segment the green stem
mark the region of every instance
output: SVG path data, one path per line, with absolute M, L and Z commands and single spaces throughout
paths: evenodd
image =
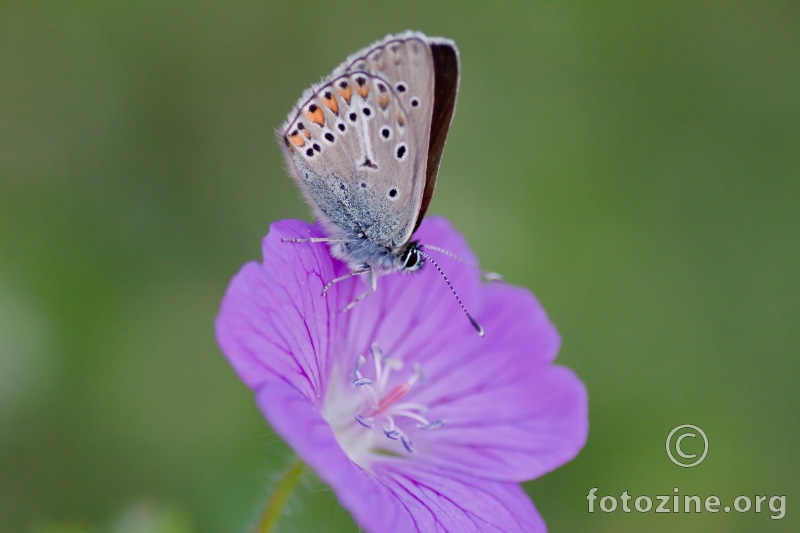
M 295 460 L 277 484 L 267 502 L 260 519 L 254 530 L 254 533 L 267 533 L 271 532 L 277 523 L 281 515 L 282 509 L 297 485 L 305 467 L 304 463 L 297 457 Z

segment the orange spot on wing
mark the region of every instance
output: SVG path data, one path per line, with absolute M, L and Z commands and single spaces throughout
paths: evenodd
M 303 135 L 308 139 L 312 138 L 311 137 L 311 135 L 309 131 L 307 130 L 303 130 Z
M 369 58 L 375 65 L 378 70 L 384 70 L 385 66 L 383 60 L 383 50 L 379 49 Z
M 298 147 L 303 146 L 304 142 L 305 144 L 305 140 L 299 133 L 292 136 L 288 137 L 292 144 L 293 144 Z
M 366 99 L 368 94 L 370 90 L 369 86 L 366 84 L 362 85 L 364 86 L 357 86 L 356 89 L 357 93 L 365 99 Z
M 331 94 L 331 98 L 322 98 L 324 105 L 329 108 L 332 112 L 338 116 L 338 101 L 335 96 Z
M 308 109 L 305 114 L 308 119 L 313 122 L 321 126 L 325 125 L 324 124 L 324 114 L 322 109 L 314 104 L 312 104 Z
M 344 98 L 348 105 L 349 105 L 351 100 L 352 94 L 352 88 L 353 87 L 348 84 L 346 88 L 338 88 L 337 91 L 342 98 Z
M 397 116 L 398 125 L 401 127 L 402 127 L 405 125 L 405 121 L 403 116 L 402 113 L 398 113 Z
M 385 94 L 380 96 L 379 97 L 379 103 L 381 108 L 385 110 L 388 105 L 389 101 L 389 96 Z

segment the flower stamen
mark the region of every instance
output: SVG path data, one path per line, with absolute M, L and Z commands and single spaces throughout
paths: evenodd
M 440 419 L 426 424 L 421 425 L 417 425 L 417 428 L 426 431 L 430 431 L 438 429 L 445 424 L 444 420 Z
M 395 416 L 413 420 L 417 429 L 428 431 L 439 429 L 445 424 L 444 420 L 429 421 L 424 415 L 429 410 L 426 405 L 410 402 L 400 402 L 417 382 L 427 385 L 428 379 L 417 362 L 413 366 L 413 375 L 385 392 L 392 372 L 402 370 L 404 366 L 403 361 L 386 356 L 374 342 L 370 348 L 374 366 L 374 377 L 366 377 L 361 373 L 367 358 L 362 355 L 357 357 L 351 373 L 351 386 L 362 391 L 362 403 L 360 411 L 354 418 L 365 429 L 374 429 L 377 417 L 384 419 L 385 423 L 382 427 L 384 435 L 390 440 L 399 441 L 408 453 L 415 453 L 416 448 L 412 440 L 395 422 Z
M 356 421 L 363 426 L 368 429 L 370 429 L 374 428 L 374 419 L 365 417 L 364 416 L 359 414 L 355 416 Z
M 415 446 L 414 446 L 412 441 L 406 436 L 408 435 L 403 434 L 400 438 L 401 442 L 405 448 L 409 453 L 415 453 L 416 451 Z

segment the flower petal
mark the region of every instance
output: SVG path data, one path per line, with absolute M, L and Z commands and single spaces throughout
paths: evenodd
M 518 484 L 484 479 L 456 472 L 449 472 L 401 459 L 385 462 L 379 467 L 378 474 L 414 517 L 416 531 L 436 531 L 459 532 L 473 531 L 492 532 L 544 532 L 547 528 L 530 499 Z M 384 529 L 384 531 L 407 531 L 400 529 Z
M 310 398 L 323 398 L 325 384 L 330 374 L 328 355 L 332 352 L 331 345 L 336 343 L 338 314 L 335 309 L 339 287 L 333 286 L 326 297 L 321 296 L 323 285 L 337 275 L 328 246 L 320 243 L 300 243 L 282 242 L 285 237 L 302 238 L 323 236 L 318 228 L 302 221 L 282 221 L 272 225 L 263 243 L 264 264 L 249 263 L 233 278 L 223 299 L 215 326 L 218 343 L 241 379 L 253 389 L 271 378 L 278 377 L 288 380 Z
M 572 459 L 584 445 L 588 432 L 588 401 L 584 385 L 569 369 L 550 365 L 557 352 L 560 341 L 558 334 L 533 296 L 526 290 L 504 285 L 484 286 L 483 318 L 487 325 L 499 328 L 504 334 L 487 337 L 477 344 L 460 340 L 442 348 L 437 356 L 422 362 L 431 385 L 416 389 L 407 399 L 428 406 L 431 417 L 446 420 L 445 426 L 435 431 L 415 433 L 414 438 L 420 460 L 440 466 L 507 481 L 523 481 L 537 477 Z
M 576 456 L 585 443 L 588 432 L 588 417 L 587 396 L 584 386 L 570 369 L 553 366 L 505 384 L 487 383 L 470 390 L 452 391 L 452 397 L 442 397 L 439 402 L 429 404 L 431 414 L 446 421 L 445 426 L 435 431 L 414 433 L 414 441 L 418 451 L 417 459 L 425 463 L 506 481 L 523 481 L 535 478 L 567 462 Z

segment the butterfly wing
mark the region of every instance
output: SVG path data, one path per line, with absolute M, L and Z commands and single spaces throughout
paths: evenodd
M 431 48 L 434 65 L 434 103 L 431 123 L 425 186 L 421 205 L 414 229 L 414 232 L 419 227 L 426 213 L 434 192 L 439 166 L 447 135 L 455 108 L 459 77 L 459 64 L 458 51 L 453 42 L 445 39 L 436 39 L 431 44 Z
M 318 218 L 323 221 L 331 234 L 342 237 L 348 234 L 363 235 L 377 244 L 393 249 L 406 243 L 415 229 L 424 202 L 427 208 L 433 190 L 426 172 L 430 161 L 437 167 L 453 104 L 438 113 L 447 120 L 439 119 L 435 137 L 439 154 L 429 158 L 428 150 L 431 139 L 431 122 L 435 112 L 435 62 L 433 41 L 419 33 L 408 32 L 397 36 L 391 36 L 351 56 L 328 77 L 305 93 L 279 132 L 289 168 L 310 202 Z M 435 183 L 435 169 L 431 183 Z

